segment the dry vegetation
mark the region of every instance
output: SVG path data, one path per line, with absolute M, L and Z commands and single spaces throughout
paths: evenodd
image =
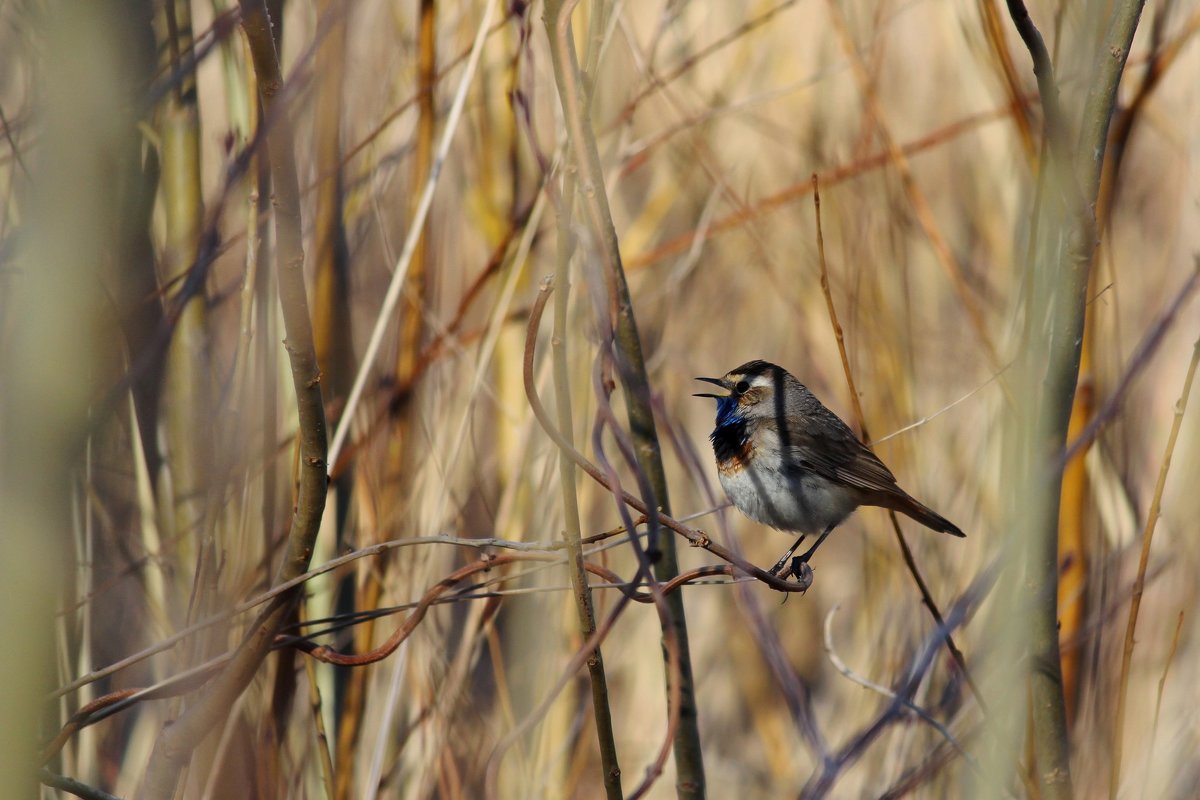
M 1177 403 L 1193 372 L 1200 306 L 1191 294 L 1200 244 L 1200 11 L 1187 2 L 1152 3 L 1142 16 L 1119 91 L 1096 213 L 1100 246 L 1084 255 L 1087 321 L 1069 442 L 1099 415 L 1098 434 L 1066 468 L 1056 520 L 1059 440 L 1040 450 L 1036 423 L 1076 382 L 1053 348 L 1073 330 L 1055 309 L 1073 299 L 1054 262 L 1079 247 L 1062 178 L 1094 153 L 1054 153 L 1029 56 L 1005 5 L 992 0 L 682 2 L 587 0 L 571 17 L 588 97 L 572 110 L 539 4 L 435 0 L 287 0 L 280 24 L 283 83 L 257 102 L 270 46 L 251 1 L 109 0 L 84 4 L 12 0 L 0 6 L 0 343 L 5 361 L 3 538 L 4 744 L 0 775 L 16 797 L 40 758 L 44 785 L 66 776 L 120 796 L 169 796 L 177 776 L 182 797 L 574 798 L 703 796 L 679 777 L 670 741 L 697 717 L 709 798 L 940 796 L 1194 797 L 1200 794 L 1197 581 L 1200 564 L 1200 414 Z M 644 518 L 573 464 L 533 415 L 525 379 L 583 455 L 634 496 L 645 497 L 654 473 L 625 400 L 652 404 L 673 517 L 712 538 L 714 554 L 673 533 L 681 572 L 726 563 L 718 553 L 769 566 L 790 541 L 725 507 L 706 439 L 714 411 L 692 382 L 759 357 L 785 365 L 848 421 L 857 418 L 846 375 L 852 375 L 864 425 L 903 486 L 969 532 L 962 541 L 899 523 L 944 626 L 927 609 L 885 512 L 862 509 L 819 552 L 810 591 L 788 595 L 738 569 L 702 570 L 665 598 L 626 533 L 586 539 Z M 1080 0 L 1030 5 L 1054 63 L 1069 149 L 1107 46 L 1107 18 L 1130 4 Z M 1035 632 L 1055 588 L 1026 569 L 1058 539 L 1058 607 L 1072 786 L 1053 781 L 1055 728 L 1039 716 L 1046 647 Z M 596 201 L 608 198 L 650 385 L 642 395 L 618 310 L 622 282 Z M 572 530 L 581 535 L 604 662 L 584 665 L 588 607 L 565 560 Z M 370 666 L 333 666 L 331 651 L 363 653 L 410 633 Z M 662 630 L 683 600 L 691 659 Z M 322 570 L 293 595 L 263 592 L 310 567 Z M 827 294 L 818 249 L 812 175 L 818 176 Z M 1133 598 L 1141 604 L 1125 680 L 1122 663 Z M 667 692 L 690 661 L 695 692 Z M 637 577 L 643 602 L 626 602 L 620 588 Z M 321 369 L 304 373 L 308 336 Z M 595 144 L 601 181 L 581 158 Z M 951 631 L 967 673 L 941 640 Z M 322 510 L 325 458 L 333 478 Z M 845 334 L 840 356 L 830 307 Z

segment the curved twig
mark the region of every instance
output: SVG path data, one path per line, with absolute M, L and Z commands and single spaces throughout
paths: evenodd
M 946 633 L 961 626 L 978 607 L 991 588 L 998 573 L 998 563 L 984 569 L 964 593 L 948 610 L 945 616 L 945 624 L 937 626 L 926 639 L 924 644 L 912 660 L 906 676 L 894 691 L 892 701 L 876 718 L 851 739 L 833 756 L 826 760 L 803 788 L 799 797 L 813 798 L 826 796 L 844 771 L 861 758 L 867 749 L 883 731 L 900 719 L 912 697 L 932 665 L 936 654 Z
M 979 765 L 964 747 L 960 744 L 947 727 L 923 708 L 908 698 L 898 694 L 893 690 L 857 674 L 843 661 L 834 648 L 832 637 L 832 621 L 841 604 L 835 603 L 826 614 L 823 626 L 823 642 L 825 651 L 830 661 L 838 672 L 851 681 L 883 696 L 894 702 L 898 702 L 937 730 L 947 742 L 953 746 L 971 765 L 978 773 Z

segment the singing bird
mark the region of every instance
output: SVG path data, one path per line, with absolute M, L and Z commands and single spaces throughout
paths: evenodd
M 720 378 L 696 378 L 722 388 L 726 393 L 697 393 L 717 401 L 716 426 L 710 436 L 722 485 L 733 504 L 751 519 L 779 530 L 801 534 L 769 572 L 777 575 L 808 535 L 817 535 L 817 541 L 802 555 L 792 559 L 790 572 L 799 578 L 822 541 L 860 505 L 877 506 L 902 513 L 931 529 L 960 537 L 966 536 L 958 527 L 905 492 L 882 461 L 856 437 L 850 428 L 790 373 L 773 363 L 758 360 L 743 364 Z

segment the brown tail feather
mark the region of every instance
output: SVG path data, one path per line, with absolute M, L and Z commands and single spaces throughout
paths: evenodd
M 888 494 L 879 498 L 879 506 L 897 511 L 906 515 L 932 530 L 949 534 L 961 538 L 965 538 L 966 534 L 947 519 L 910 496 L 901 491 L 897 494 Z

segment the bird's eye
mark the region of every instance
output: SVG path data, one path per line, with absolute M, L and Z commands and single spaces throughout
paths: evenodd
M 750 389 L 750 385 L 747 381 L 743 380 L 739 381 L 735 384 L 734 391 L 739 395 L 743 394 Z

